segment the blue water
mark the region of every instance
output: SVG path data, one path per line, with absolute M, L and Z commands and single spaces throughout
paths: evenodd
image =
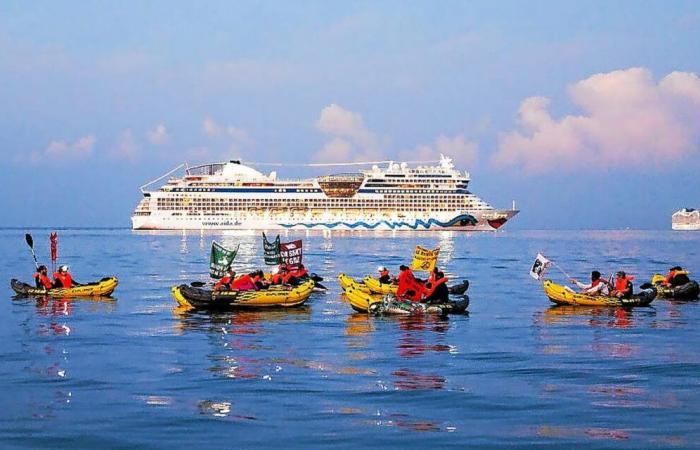
M 312 296 L 307 307 L 296 310 L 208 314 L 176 312 L 170 285 L 205 278 L 212 238 L 229 245 L 240 243 L 239 267 L 252 267 L 263 261 L 259 234 L 139 234 L 126 230 L 59 230 L 61 261 L 69 264 L 79 282 L 116 274 L 121 281 L 113 300 L 13 300 L 7 283 L 0 307 L 0 447 L 96 448 L 127 447 L 376 447 L 385 445 L 405 448 L 485 446 L 697 447 L 700 442 L 700 331 L 700 304 L 656 300 L 651 308 L 624 310 L 553 308 L 527 271 L 539 250 L 582 280 L 593 268 L 608 272 L 622 268 L 642 279 L 678 263 L 700 273 L 699 233 L 615 231 L 595 232 L 509 231 L 493 234 L 430 233 L 288 233 L 284 238 L 304 238 L 306 264 L 325 277 L 330 292 Z M 415 244 L 441 248 L 441 262 L 452 279 L 470 279 L 470 315 L 439 318 L 377 318 L 351 312 L 334 278 L 341 270 L 357 277 L 375 270 L 379 263 L 395 268 L 408 260 Z M 29 278 L 34 266 L 20 230 L 1 230 L 0 235 L 0 279 Z M 34 230 L 39 258 L 46 261 L 49 230 Z M 564 278 L 556 269 L 549 269 L 552 278 Z

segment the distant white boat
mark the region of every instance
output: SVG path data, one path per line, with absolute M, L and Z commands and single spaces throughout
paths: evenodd
M 672 230 L 700 230 L 700 211 L 692 208 L 684 208 L 672 214 Z

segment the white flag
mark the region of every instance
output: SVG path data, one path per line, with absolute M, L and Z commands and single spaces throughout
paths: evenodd
M 539 253 L 538 253 L 535 261 L 531 269 L 530 274 L 535 280 L 540 280 L 544 277 L 544 273 L 551 263 L 546 257 Z

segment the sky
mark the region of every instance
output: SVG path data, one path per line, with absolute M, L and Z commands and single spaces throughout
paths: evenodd
M 444 152 L 472 176 L 471 190 L 496 207 L 509 207 L 514 199 L 521 212 L 508 227 L 515 229 L 669 229 L 671 212 L 683 207 L 700 207 L 698 148 L 700 144 L 700 1 L 530 1 L 456 2 L 412 1 L 352 2 L 210 1 L 204 2 L 6 1 L 0 2 L 0 138 L 2 227 L 130 226 L 129 216 L 140 199 L 139 186 L 185 161 L 192 164 L 239 158 L 249 161 L 301 163 L 376 160 L 430 160 Z M 281 177 L 309 176 L 321 173 L 292 167 L 277 169 Z

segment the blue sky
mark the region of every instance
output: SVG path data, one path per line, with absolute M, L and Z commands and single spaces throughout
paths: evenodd
M 0 5 L 0 152 L 3 157 L 0 226 L 129 226 L 129 216 L 140 197 L 138 186 L 185 160 L 192 163 L 236 157 L 257 161 L 308 162 L 345 159 L 430 157 L 445 150 L 473 175 L 472 190 L 496 206 L 509 206 L 513 198 L 524 212 L 510 225 L 514 228 L 669 228 L 671 212 L 683 206 L 700 206 L 698 149 L 700 136 L 700 72 L 697 45 L 700 40 L 700 4 L 696 2 L 242 2 L 5 2 Z M 291 168 L 280 170 L 281 176 L 307 175 Z

